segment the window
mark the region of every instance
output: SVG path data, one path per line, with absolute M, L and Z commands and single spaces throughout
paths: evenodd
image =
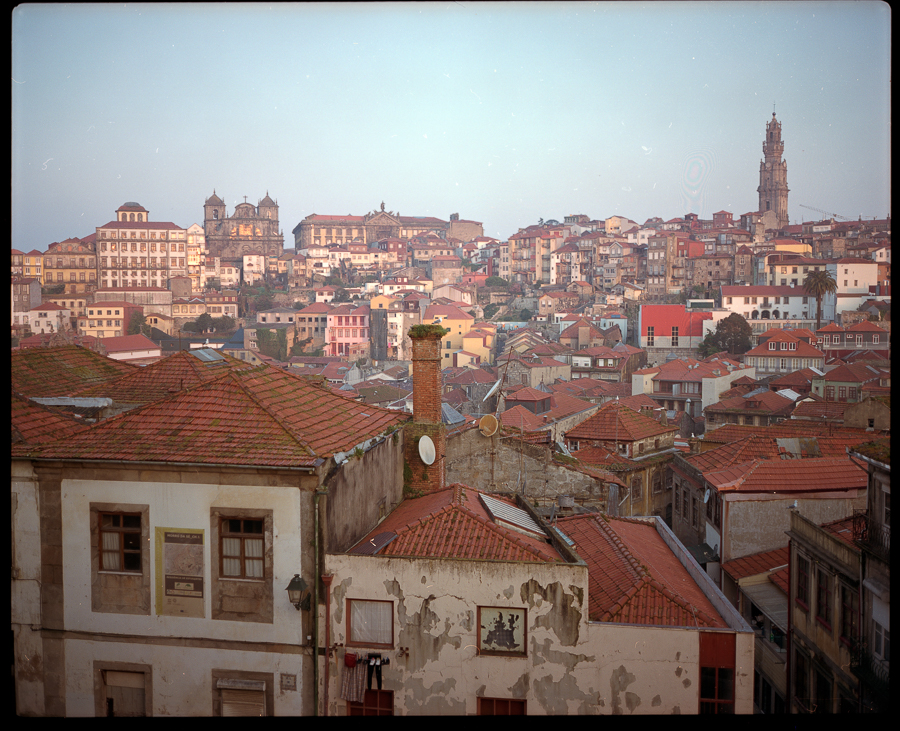
M 829 675 L 818 669 L 815 672 L 815 705 L 813 710 L 818 713 L 832 713 L 832 679 Z
M 676 326 L 672 326 L 672 339 L 671 343 L 672 347 L 677 347 L 679 343 L 679 328 Z
M 369 689 L 365 691 L 362 703 L 349 701 L 347 705 L 347 712 L 348 716 L 393 716 L 394 698 L 393 699 L 394 691 L 390 690 L 377 690 Z
M 650 347 L 654 346 L 654 327 L 648 325 L 647 331 L 646 346 Z
M 105 662 L 99 667 L 95 660 L 95 673 L 99 674 L 99 685 L 95 685 L 95 716 L 100 717 L 140 717 L 153 715 L 146 701 L 152 697 L 152 674 L 150 666 L 138 665 L 129 663 Z
M 526 701 L 523 699 L 504 699 L 488 698 L 478 697 L 477 715 L 491 716 L 494 715 L 526 715 Z
M 799 651 L 795 653 L 794 672 L 794 692 L 795 700 L 802 711 L 807 712 L 811 704 L 809 681 L 809 659 Z
M 817 582 L 816 619 L 830 631 L 832 622 L 832 605 L 833 577 L 828 573 L 820 569 L 817 572 Z
M 255 519 L 225 518 L 221 523 L 220 540 L 221 544 L 220 557 L 220 575 L 224 577 L 261 579 L 264 575 L 263 534 L 263 520 Z
M 840 640 L 846 645 L 852 647 L 858 637 L 858 612 L 859 608 L 858 597 L 858 590 L 843 584 L 841 586 L 841 611 Z
M 873 619 L 873 650 L 876 657 L 889 662 L 890 658 L 890 640 L 889 629 L 886 628 L 876 620 Z
M 809 575 L 810 567 L 809 560 L 802 556 L 798 555 L 797 560 L 798 570 L 797 577 L 796 600 L 807 612 L 809 608 Z
M 101 571 L 117 571 L 140 572 L 142 567 L 141 554 L 141 513 L 99 513 L 101 557 L 100 567 Z
M 347 599 L 347 618 L 348 622 L 347 641 L 347 647 L 393 648 L 394 644 L 393 617 L 393 601 L 371 601 L 355 599 Z
M 723 634 L 700 632 L 700 691 L 699 712 L 703 714 L 733 714 L 735 695 L 735 636 L 731 634 Z

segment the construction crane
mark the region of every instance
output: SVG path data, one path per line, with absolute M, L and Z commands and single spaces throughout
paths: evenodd
M 848 221 L 853 219 L 843 216 L 839 215 L 835 213 L 831 213 L 820 209 L 800 204 L 799 203 L 800 207 L 801 207 L 821 213 L 828 217 Z

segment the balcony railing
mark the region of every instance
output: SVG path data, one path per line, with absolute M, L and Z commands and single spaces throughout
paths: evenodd
M 859 545 L 885 562 L 890 562 L 890 527 L 872 519 L 865 510 L 854 510 L 852 525 L 853 538 Z
M 889 691 L 889 667 L 884 664 L 870 652 L 865 641 L 856 641 L 851 650 L 852 659 L 850 665 L 850 671 L 863 683 L 867 686 L 877 695 L 886 698 Z

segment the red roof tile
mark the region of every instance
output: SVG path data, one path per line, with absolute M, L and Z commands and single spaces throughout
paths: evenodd
M 378 534 L 391 533 L 397 536 L 379 551 L 378 555 L 487 560 L 546 562 L 560 562 L 564 559 L 545 539 L 531 537 L 510 529 L 494 520 L 480 499 L 480 491 L 457 483 L 444 489 L 423 497 L 405 500 L 368 535 L 349 552 L 354 553 L 370 553 L 366 548 Z M 515 504 L 496 496 L 489 496 L 511 506 Z
M 55 412 L 20 395 L 13 391 L 12 396 L 11 423 L 12 444 L 24 443 L 34 445 L 69 438 L 89 428 L 88 425 L 70 416 Z
M 616 402 L 608 402 L 598 412 L 565 434 L 566 439 L 608 441 L 633 441 L 678 431 L 678 427 L 661 426 L 657 421 L 628 407 Z
M 43 397 L 70 396 L 77 390 L 93 385 L 109 382 L 135 371 L 139 367 L 117 361 L 76 345 L 68 345 L 57 347 L 39 347 L 14 350 L 11 355 L 11 382 L 13 389 L 25 396 Z
M 790 553 L 787 545 L 780 548 L 747 556 L 726 562 L 722 566 L 723 570 L 736 581 L 746 577 L 769 572 L 786 566 L 789 561 Z
M 574 549 L 587 565 L 589 578 L 588 597 L 589 619 L 593 621 L 662 626 L 728 627 L 710 601 L 658 533 L 655 526 L 644 521 L 613 518 L 596 514 L 559 518 L 556 526 L 575 543 Z
M 293 467 L 310 467 L 337 452 L 343 452 L 409 419 L 408 415 L 338 397 L 300 377 L 267 364 L 244 370 L 233 370 L 219 378 L 179 393 L 165 400 L 132 410 L 98 423 L 86 432 L 64 442 L 57 442 L 34 451 L 35 457 L 133 461 L 146 461 Z
M 868 473 L 850 458 L 812 458 L 800 460 L 773 460 L 757 459 L 714 471 L 709 471 L 704 474 L 707 481 L 721 492 L 762 493 L 797 493 L 866 490 Z

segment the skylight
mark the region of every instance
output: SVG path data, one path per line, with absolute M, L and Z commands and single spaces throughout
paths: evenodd
M 526 511 L 481 493 L 479 495 L 483 504 L 495 522 L 502 522 L 514 529 L 545 538 L 547 537 L 543 530 Z

